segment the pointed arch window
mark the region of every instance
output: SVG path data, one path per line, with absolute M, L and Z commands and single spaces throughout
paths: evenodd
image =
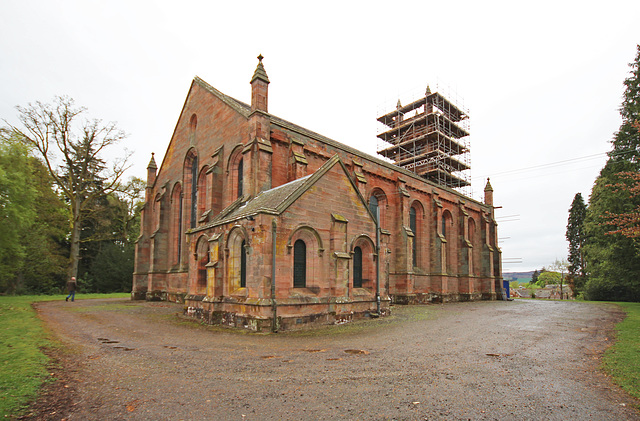
M 468 240 L 471 247 L 470 259 L 469 264 L 469 274 L 476 275 L 478 266 L 477 261 L 479 251 L 479 247 L 475 247 L 476 235 L 476 224 L 474 218 L 469 218 L 468 223 Z
M 417 265 L 417 252 L 418 236 L 416 218 L 416 209 L 413 207 L 411 207 L 409 213 L 409 222 L 410 228 L 414 235 L 413 239 L 412 248 L 412 263 L 415 268 Z
M 246 288 L 246 254 L 245 247 L 246 243 L 244 239 L 241 244 L 240 251 L 240 288 Z
M 196 248 L 197 252 L 196 256 L 197 262 L 197 293 L 203 293 L 206 287 L 207 283 L 207 265 L 209 262 L 209 246 L 207 238 L 205 236 L 201 236 L 198 241 Z
M 237 172 L 237 196 L 238 198 L 242 197 L 243 193 L 243 160 L 242 158 L 238 161 Z
M 195 227 L 197 222 L 198 196 L 198 182 L 197 184 L 198 176 L 198 160 L 196 155 L 192 160 L 191 167 L 191 218 L 190 222 L 191 224 L 191 228 Z
M 170 241 L 169 246 L 169 264 L 172 266 L 180 263 L 181 255 L 182 231 L 182 188 L 180 183 L 176 183 L 173 188 L 171 195 L 171 201 L 169 229 L 169 237 Z
M 353 288 L 362 288 L 363 280 L 362 252 L 362 249 L 359 247 L 355 247 L 353 257 L 353 265 L 354 269 L 353 282 Z
M 441 220 L 441 225 L 442 225 L 441 229 L 441 233 L 444 238 L 446 239 L 447 234 L 446 225 L 446 214 L 443 213 Z
M 443 246 L 444 265 L 447 273 L 454 273 L 457 263 L 455 254 L 457 245 L 453 243 L 456 234 L 451 213 L 447 210 L 444 210 L 442 216 L 442 233 L 445 243 Z
M 182 193 L 180 192 L 178 203 L 178 210 L 179 208 L 177 227 L 177 263 L 180 263 L 182 260 L 182 251 L 183 217 L 183 202 L 184 202 Z
M 378 198 L 374 195 L 372 195 L 369 200 L 369 208 L 371 212 L 374 216 L 377 222 L 378 221 L 380 220 L 379 208 Z
M 204 213 L 210 205 L 210 193 L 209 193 L 207 168 L 202 168 L 198 177 L 197 190 L 198 201 L 197 212 L 197 217 L 198 219 L 202 217 Z
M 352 279 L 351 279 L 353 288 L 361 288 L 366 290 L 369 292 L 373 292 L 375 288 L 375 282 L 376 277 L 375 273 L 375 256 L 374 252 L 375 246 L 372 240 L 368 237 L 364 235 L 357 239 L 351 252 L 353 266 L 351 268 Z
M 195 227 L 197 223 L 198 195 L 198 154 L 195 148 L 190 148 L 186 154 L 183 166 L 183 172 L 182 176 L 183 184 L 184 206 L 184 219 L 182 222 L 184 225 L 184 230 Z
M 294 280 L 293 284 L 294 288 L 306 288 L 306 245 L 303 240 L 299 239 L 294 244 L 294 265 L 293 263 Z
M 369 195 L 369 209 L 375 220 L 378 224 L 380 228 L 384 229 L 387 222 L 386 219 L 386 213 L 388 204 L 387 197 L 385 193 L 382 189 L 375 187 Z

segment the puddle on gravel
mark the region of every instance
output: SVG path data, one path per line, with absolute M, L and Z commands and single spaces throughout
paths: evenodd
M 97 338 L 97 340 L 105 344 L 110 344 L 119 343 L 119 341 L 113 340 L 111 340 L 107 338 Z
M 344 350 L 344 352 L 349 354 L 356 355 L 365 355 L 369 354 L 369 352 L 365 350 L 351 349 L 346 349 L 348 350 Z

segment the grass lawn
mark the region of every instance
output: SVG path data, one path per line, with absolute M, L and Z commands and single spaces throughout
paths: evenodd
M 32 303 L 40 301 L 63 300 L 67 294 L 50 296 L 0 296 L 0 417 L 13 416 L 19 415 L 36 396 L 43 382 L 49 381 L 51 377 L 47 370 L 49 359 L 41 350 L 44 348 L 57 346 L 45 330 L 42 323 L 31 306 Z M 95 298 L 128 297 L 127 292 L 117 294 L 81 294 L 79 299 Z
M 617 340 L 605 353 L 603 360 L 603 365 L 606 371 L 613 377 L 614 381 L 624 389 L 628 393 L 638 399 L 640 399 L 640 303 L 626 303 L 618 302 L 616 304 L 622 307 L 628 315 L 624 320 L 616 326 L 617 334 L 616 336 Z

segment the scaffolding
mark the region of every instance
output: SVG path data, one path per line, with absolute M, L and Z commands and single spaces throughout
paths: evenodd
M 432 92 L 428 86 L 425 96 L 404 106 L 398 101 L 396 109 L 381 116 L 377 119 L 385 128 L 376 136 L 386 143 L 378 150 L 379 154 L 391 160 L 397 165 L 415 173 L 426 179 L 450 188 L 461 189 L 470 186 L 468 170 L 470 169 L 469 148 L 468 114 L 438 92 Z

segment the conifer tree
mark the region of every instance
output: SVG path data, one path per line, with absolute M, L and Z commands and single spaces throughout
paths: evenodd
M 585 287 L 585 293 L 589 299 L 606 300 L 640 301 L 640 245 L 637 240 L 620 232 L 625 227 L 617 224 L 615 217 L 635 212 L 640 206 L 640 197 L 629 193 L 634 188 L 634 178 L 627 175 L 631 173 L 637 173 L 640 169 L 640 137 L 637 123 L 640 118 L 640 44 L 634 62 L 630 64 L 631 74 L 624 82 L 625 88 L 624 97 L 620 111 L 623 120 L 620 128 L 614 137 L 608 160 L 594 184 L 591 195 L 584 226 L 586 235 L 585 252 L 586 266 L 589 272 L 589 277 Z
M 538 280 L 539 276 L 539 273 L 537 269 L 536 269 L 532 275 L 531 281 L 528 283 L 532 284 L 536 284 Z
M 581 193 L 577 193 L 574 198 L 569 211 L 569 215 L 566 233 L 566 238 L 569 243 L 568 270 L 568 278 L 573 287 L 574 293 L 582 291 L 586 278 L 586 272 L 584 254 L 584 246 L 585 240 L 584 223 L 587 209 Z

